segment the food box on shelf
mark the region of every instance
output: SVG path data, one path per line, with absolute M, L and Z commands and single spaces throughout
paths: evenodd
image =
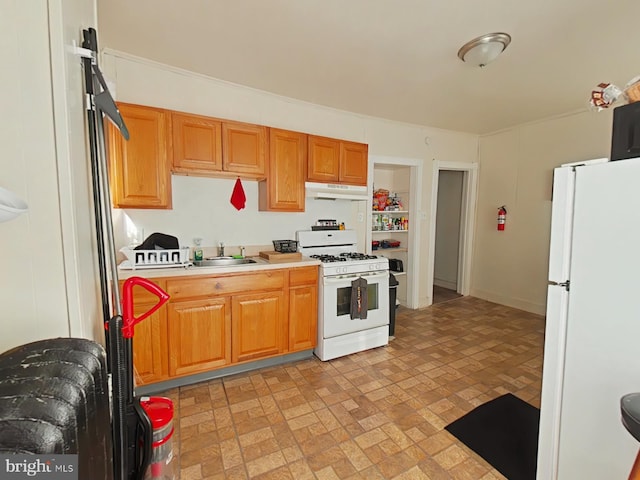
M 386 239 L 381 241 L 381 248 L 397 248 L 400 246 L 401 242 L 397 240 L 390 239 Z

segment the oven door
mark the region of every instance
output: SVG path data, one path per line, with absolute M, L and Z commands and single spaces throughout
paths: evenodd
M 362 273 L 323 277 L 321 286 L 322 310 L 322 334 L 324 338 L 328 338 L 364 330 L 389 324 L 389 274 L 387 270 Z M 368 310 L 366 319 L 351 319 L 350 311 L 352 287 L 351 282 L 360 277 L 366 279 L 368 286 L 367 290 Z

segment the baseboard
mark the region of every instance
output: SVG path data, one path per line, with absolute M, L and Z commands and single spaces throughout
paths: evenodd
M 434 286 L 436 286 L 447 289 L 457 291 L 457 283 L 455 282 L 442 279 L 434 278 Z
M 471 289 L 470 295 L 474 297 L 514 308 L 535 314 L 544 316 L 546 312 L 546 304 L 540 304 L 521 299 L 511 297 L 492 292 L 490 292 L 478 289 Z
M 154 394 L 178 387 L 206 381 L 240 373 L 283 364 L 313 357 L 313 350 L 301 351 L 256 361 L 238 364 L 202 373 L 180 377 L 161 382 L 135 387 L 135 392 L 136 396 Z

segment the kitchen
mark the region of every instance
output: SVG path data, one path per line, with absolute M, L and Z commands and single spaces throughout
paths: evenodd
M 431 162 L 434 158 L 481 164 L 471 295 L 540 314 L 544 313 L 551 186 L 551 169 L 567 160 L 607 156 L 611 119 L 609 112 L 596 113 L 584 111 L 479 135 L 397 123 L 293 100 L 189 73 L 179 69 L 149 62 L 122 52 L 105 51 L 103 69 L 115 82 L 115 97 L 120 100 L 289 129 L 369 144 L 370 154 L 397 158 L 424 159 L 422 185 L 431 185 Z M 43 131 L 41 143 L 33 144 L 10 124 L 3 130 L 4 168 L 13 186 L 30 205 L 30 215 L 3 227 L 3 285 L 16 285 L 1 295 L 5 310 L 18 324 L 4 337 L 5 349 L 34 337 L 34 331 L 43 336 L 100 334 L 87 320 L 96 309 L 89 299 L 79 303 L 77 291 L 91 294 L 91 283 L 81 281 L 94 275 L 84 250 L 89 242 L 89 234 L 74 235 L 75 225 L 70 219 L 78 207 L 63 193 L 70 191 L 81 197 L 84 188 L 69 175 L 67 184 L 50 180 L 66 172 L 57 172 L 52 109 L 47 107 L 49 80 L 29 92 L 33 99 L 45 99 L 26 108 L 17 101 L 21 87 L 16 82 L 4 94 L 13 101 L 14 123 Z M 154 230 L 166 231 L 180 225 L 175 234 L 187 242 L 198 236 L 214 245 L 221 240 L 231 246 L 250 242 L 235 236 L 236 227 L 250 235 L 256 245 L 267 245 L 273 238 L 291 238 L 295 231 L 313 223 L 318 218 L 335 218 L 357 226 L 357 211 L 335 215 L 320 201 L 315 211 L 286 214 L 257 212 L 257 184 L 244 181 L 248 208 L 238 213 L 227 203 L 233 186 L 231 181 L 173 176 L 174 199 L 183 215 L 198 221 L 205 215 L 202 232 L 180 218 L 164 223 L 169 211 L 132 212 L 136 222 L 151 225 Z M 38 58 L 43 58 L 42 66 L 26 62 L 24 78 L 51 79 L 47 68 L 49 51 L 36 42 L 22 42 Z M 510 206 L 507 230 L 501 237 L 495 233 L 496 208 L 503 204 Z M 428 252 L 420 247 L 420 278 L 425 278 Z M 48 17 L 36 7 L 28 16 L 45 25 Z M 421 306 L 429 303 L 430 293 L 421 282 L 419 296 Z M 418 211 L 431 212 L 430 197 L 423 197 Z M 420 238 L 428 238 L 428 221 L 419 221 Z M 79 209 L 75 222 L 91 225 Z M 43 311 L 50 313 L 48 322 L 34 321 Z M 219 225 L 234 225 L 221 239 Z M 194 190 L 198 201 L 189 202 L 189 190 Z M 13 164 L 14 158 L 27 158 L 23 165 Z M 7 24 L 7 33 L 17 28 Z M 80 260 L 71 259 L 75 250 Z

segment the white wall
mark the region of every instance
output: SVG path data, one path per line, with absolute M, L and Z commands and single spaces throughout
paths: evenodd
M 431 185 L 431 165 L 433 159 L 466 162 L 477 162 L 477 136 L 378 119 L 307 103 L 228 83 L 107 49 L 103 54 L 102 64 L 109 78 L 113 82 L 117 100 L 254 123 L 359 142 L 369 144 L 369 154 L 424 160 L 423 185 Z M 255 182 L 244 181 L 247 198 L 247 209 L 238 212 L 228 204 L 234 181 L 173 176 L 174 211 L 127 210 L 123 212 L 145 229 L 145 235 L 158 231 L 174 235 L 190 245 L 194 236 L 203 237 L 209 246 L 221 240 L 230 245 L 265 245 L 278 238 L 291 238 L 297 229 L 306 229 L 319 218 L 336 218 L 359 230 L 361 242 L 359 249 L 364 250 L 364 223 L 356 223 L 356 212 L 370 213 L 370 206 L 364 202 L 309 202 L 305 214 L 257 212 L 257 187 Z M 427 253 L 426 240 L 420 247 L 420 297 L 422 306 L 427 304 L 430 294 L 426 288 Z M 430 192 L 423 190 L 422 203 L 414 207 L 424 212 L 430 212 Z M 421 238 L 427 239 L 428 221 L 426 215 L 420 223 Z M 120 246 L 127 242 L 122 222 L 117 223 Z
M 100 287 L 97 258 L 91 187 L 90 156 L 86 128 L 86 111 L 84 103 L 84 77 L 79 58 L 70 47 L 81 44 L 83 29 L 96 26 L 96 8 L 94 0 L 49 0 L 50 49 L 51 53 L 54 123 L 59 188 L 60 216 L 63 246 L 64 278 L 66 287 L 70 335 L 103 341 L 104 331 L 102 324 L 103 314 L 100 301 Z
M 548 262 L 548 254 L 553 168 L 568 162 L 609 156 L 612 112 L 585 112 L 516 127 L 480 138 L 479 156 L 480 160 L 478 204 L 471 295 L 543 315 L 545 310 Z M 497 209 L 506 204 L 507 216 L 505 231 L 499 233 L 496 228 Z
M 94 25 L 95 6 L 92 0 L 52 0 L 48 2 L 3 1 L 3 13 L 0 17 L 0 63 L 13 69 L 4 77 L 0 98 L 3 113 L 0 117 L 0 185 L 13 191 L 29 204 L 29 212 L 0 226 L 0 304 L 2 308 L 0 351 L 35 340 L 68 335 L 100 338 L 94 315 L 97 302 L 93 269 L 93 248 L 88 238 L 92 232 L 85 227 L 89 217 L 86 179 L 83 175 L 86 158 L 82 151 L 84 130 L 82 100 L 82 86 L 79 82 L 80 63 L 75 59 L 70 60 L 64 48 L 72 37 L 77 41 L 81 27 Z M 66 97 L 68 76 L 72 68 L 77 69 L 75 82 L 70 96 Z

